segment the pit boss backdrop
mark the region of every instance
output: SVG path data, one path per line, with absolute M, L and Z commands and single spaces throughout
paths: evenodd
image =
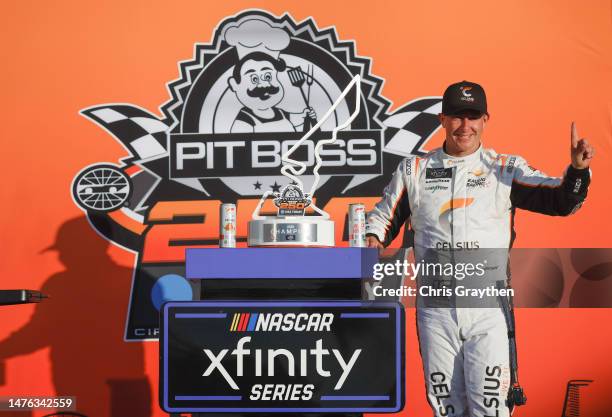
M 527 2 L 458 4 L 451 2 L 236 2 L 106 2 L 98 4 L 63 1 L 50 3 L 18 3 L 7 5 L 3 14 L 3 140 L 5 172 L 1 227 L 3 238 L 0 289 L 37 288 L 52 297 L 39 305 L 0 307 L 0 395 L 76 396 L 79 411 L 89 416 L 163 416 L 157 404 L 159 308 L 166 298 L 190 300 L 200 283 L 184 279 L 184 248 L 217 246 L 220 203 L 237 203 L 238 246 L 245 246 L 246 223 L 264 191 L 279 191 L 287 182 L 280 174 L 280 156 L 327 110 L 354 75 L 361 75 L 361 112 L 335 145 L 325 149 L 316 203 L 336 221 L 336 246 L 347 246 L 346 212 L 352 202 L 374 205 L 401 158 L 439 147 L 444 138 L 437 120 L 442 92 L 448 84 L 465 79 L 481 83 L 487 91 L 491 118 L 485 133 L 485 145 L 500 152 L 520 154 L 539 170 L 559 176 L 569 162 L 569 127 L 572 120 L 597 149 L 589 198 L 575 217 L 555 218 L 520 212 L 516 218 L 518 248 L 610 248 L 612 227 L 606 216 L 612 209 L 606 177 L 612 162 L 611 92 L 612 35 L 610 2 Z M 612 346 L 606 327 L 612 317 L 608 308 L 518 309 L 517 315 L 520 376 L 530 401 L 517 412 L 525 416 L 561 415 L 569 379 L 594 380 L 582 393 L 581 411 L 587 416 L 606 416 L 612 366 L 606 354 Z M 412 308 L 406 309 L 406 404 L 402 416 L 428 414 Z M 592 272 L 580 284 L 611 297 L 610 259 L 606 254 L 587 265 L 572 263 L 571 254 L 561 260 L 571 282 L 581 276 L 581 268 Z M 355 99 L 353 92 L 297 156 L 312 167 L 312 148 L 348 117 Z M 258 117 L 258 110 L 273 115 L 273 123 Z M 304 179 L 307 189 L 313 173 L 307 169 Z M 402 246 L 401 234 L 392 246 Z M 258 60 L 242 60 L 255 53 Z

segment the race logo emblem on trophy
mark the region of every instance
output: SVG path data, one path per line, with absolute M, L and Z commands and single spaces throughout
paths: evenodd
M 290 226 L 266 225 L 267 235 L 262 228 L 259 241 L 270 234 L 300 243 L 300 234 L 307 235 L 305 246 L 348 244 L 347 204 L 376 198 L 403 157 L 426 154 L 428 141 L 440 126 L 437 116 L 441 109 L 441 97 L 423 96 L 394 106 L 382 94 L 384 80 L 372 73 L 371 58 L 359 55 L 355 40 L 343 39 L 335 27 L 319 27 L 313 17 L 297 19 L 287 13 L 280 15 L 261 10 L 245 10 L 223 19 L 215 28 L 204 29 L 202 42 L 194 43 L 193 55 L 179 63 L 177 78 L 167 82 L 168 100 L 160 106 L 160 114 L 130 103 L 84 103 L 80 114 L 110 135 L 126 151 L 117 160 L 95 163 L 74 174 L 71 197 L 100 235 L 135 255 L 134 275 L 125 338 L 132 340 L 153 339 L 157 337 L 160 304 L 168 300 L 188 299 L 200 290 L 185 278 L 185 247 L 219 247 L 221 204 L 235 204 L 235 229 L 223 231 L 231 234 L 226 244 L 242 246 L 249 240 L 248 221 L 267 219 L 251 217 L 261 198 L 287 198 L 270 221 Z M 300 210 L 299 192 L 311 203 Z
M 311 204 L 311 199 L 308 194 L 305 195 L 301 189 L 295 185 L 290 184 L 279 193 L 275 193 L 274 203 L 278 210 L 278 216 L 303 216 L 307 207 Z

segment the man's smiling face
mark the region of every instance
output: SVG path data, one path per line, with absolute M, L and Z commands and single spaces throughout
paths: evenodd
M 451 115 L 440 114 L 439 119 L 446 132 L 445 144 L 447 153 L 454 156 L 463 156 L 471 154 L 479 148 L 486 122 L 489 116 L 474 110 L 466 110 L 459 113 Z
M 229 79 L 230 86 L 237 96 L 239 100 L 243 105 L 252 109 L 263 110 L 268 109 L 280 103 L 284 96 L 284 90 L 282 85 L 278 80 L 277 75 L 277 71 L 274 67 L 273 63 L 267 60 L 257 60 L 249 59 L 242 63 L 240 70 L 240 78 L 239 82 L 233 77 Z

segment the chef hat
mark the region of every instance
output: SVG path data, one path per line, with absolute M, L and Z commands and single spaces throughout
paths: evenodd
M 227 28 L 224 34 L 225 41 L 231 46 L 235 46 L 239 59 L 253 52 L 263 52 L 278 60 L 281 51 L 285 49 L 288 45 L 290 40 L 288 33 L 279 27 L 275 27 L 266 21 L 254 18 L 250 18 Z

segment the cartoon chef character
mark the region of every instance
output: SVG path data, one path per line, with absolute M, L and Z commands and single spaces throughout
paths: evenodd
M 284 88 L 278 77 L 278 73 L 285 71 L 287 67 L 285 61 L 279 57 L 280 53 L 289 43 L 289 35 L 282 29 L 275 27 L 264 21 L 253 19 L 242 23 L 227 30 L 224 37 L 229 44 L 235 46 L 238 57 L 238 61 L 234 67 L 232 75 L 228 80 L 229 87 L 235 93 L 238 100 L 243 106 L 236 117 L 231 127 L 231 133 L 241 132 L 287 132 L 298 131 L 303 124 L 306 117 L 316 120 L 316 113 L 312 107 L 307 107 L 300 113 L 291 113 L 276 106 L 283 100 L 285 92 Z

